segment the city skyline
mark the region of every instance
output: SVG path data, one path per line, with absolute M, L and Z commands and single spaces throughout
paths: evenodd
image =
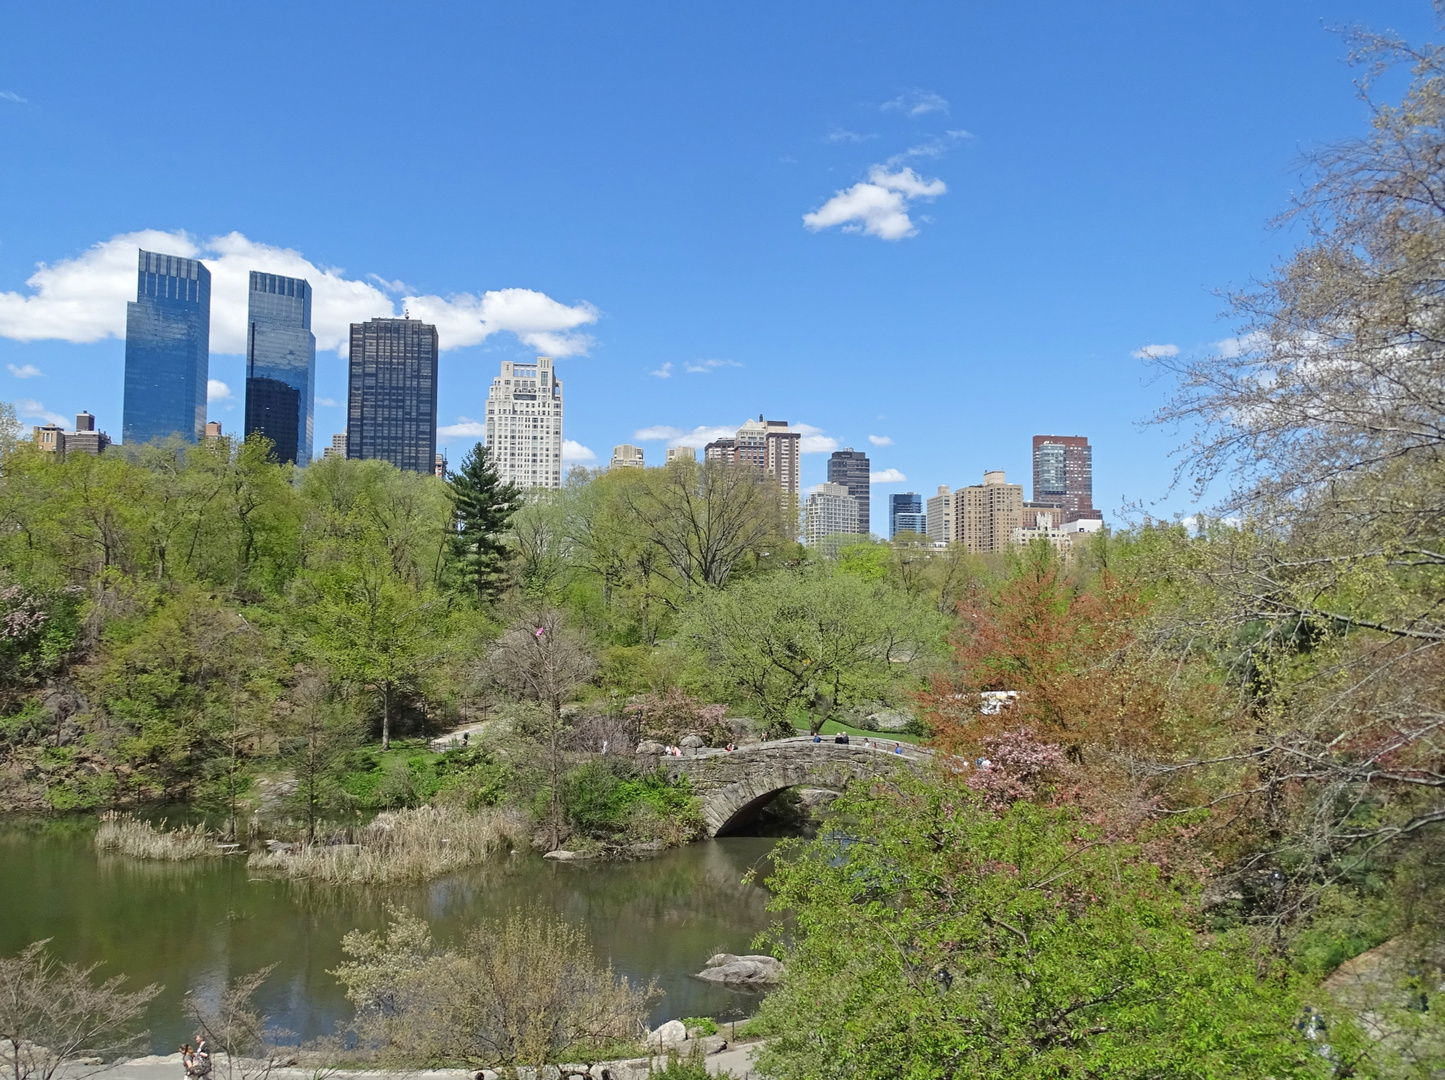
M 90 409 L 122 437 L 125 304 L 135 299 L 136 247 L 204 261 L 213 276 L 208 418 L 243 429 L 248 277 L 252 270 L 311 282 L 317 355 L 313 455 L 344 427 L 349 324 L 410 313 L 440 329 L 438 446 L 455 463 L 480 436 L 487 387 L 500 362 L 551 355 L 567 368 L 566 464 L 605 465 L 610 447 L 628 442 L 659 462 L 670 443 L 759 414 L 788 418 L 802 433 L 800 488 L 824 481 L 828 454 L 845 444 L 867 451 L 877 473 L 872 532 L 887 532 L 883 494 L 958 485 L 995 465 L 1027 483 L 1033 433 L 1087 431 L 1095 447 L 1094 505 L 1115 525 L 1130 502 L 1159 517 L 1195 510 L 1187 486 L 1171 492 L 1174 449 L 1191 434 L 1143 425 L 1171 389 L 1149 360 L 1238 347 L 1223 295 L 1265 275 L 1304 236 L 1299 226 L 1267 227 L 1300 187 L 1300 156 L 1369 130 L 1335 26 L 1362 23 L 1419 39 L 1435 30 L 1427 4 L 1370 0 L 1155 8 L 1111 2 L 1074 9 L 1012 5 L 884 9 L 807 3 L 768 11 L 764 39 L 751 9 L 577 11 L 560 24 L 536 10 L 421 9 L 399 24 L 325 0 L 295 13 L 285 36 L 225 8 L 170 20 L 157 10 L 99 11 L 80 21 L 42 4 L 16 10 L 0 50 L 0 120 L 11 214 L 0 242 L 0 398 L 18 403 L 28 425 Z M 223 63 L 161 113 L 124 94 L 135 55 L 210 55 L 222 39 L 249 63 Z M 255 107 L 257 63 L 291 73 L 299 109 Z M 423 156 L 380 150 L 377 131 L 404 131 Z M 1069 101 L 1044 139 L 1037 118 Z M 167 175 L 157 162 L 199 165 Z

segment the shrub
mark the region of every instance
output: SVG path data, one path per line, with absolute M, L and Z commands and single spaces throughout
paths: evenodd
M 620 758 L 600 758 L 572 769 L 564 780 L 563 803 L 572 826 L 593 835 L 612 836 L 625 833 L 635 840 L 660 840 L 680 842 L 693 836 L 701 826 L 700 810 L 686 777 L 672 779 L 661 770 L 639 774 L 630 761 Z
M 721 746 L 732 737 L 732 730 L 725 722 L 726 707 L 722 705 L 707 704 L 686 694 L 679 689 L 674 688 L 661 693 L 642 695 L 627 706 L 625 712 L 638 718 L 643 737 L 674 745 L 690 734 L 700 735 L 710 746 Z
M 156 983 L 128 993 L 123 988 L 126 978 L 121 974 L 98 984 L 91 979 L 97 965 L 84 968 L 56 961 L 46 950 L 46 941 L 35 942 L 13 957 L 0 957 L 0 1072 L 12 1080 L 50 1080 L 64 1067 L 64 1075 L 72 1080 L 99 1072 L 106 1066 L 83 1064 L 74 1060 L 81 1055 L 112 1059 L 130 1052 L 144 1041 L 145 1033 L 137 1030 L 148 1005 L 162 990 Z
M 535 1066 L 566 1060 L 643 1034 L 648 1004 L 658 995 L 654 987 L 638 988 L 598 963 L 584 931 L 557 919 L 520 914 L 474 927 L 457 949 L 442 950 L 434 944 L 425 921 L 395 909 L 385 933 L 353 931 L 343 939 L 343 949 L 351 959 L 334 971 L 357 1010 L 357 1032 L 362 1042 L 377 1048 L 388 1062 L 411 1066 L 434 1066 L 464 1062 L 473 1066 Z

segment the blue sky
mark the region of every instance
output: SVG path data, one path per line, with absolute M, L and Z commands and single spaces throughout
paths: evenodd
M 319 326 L 317 447 L 344 427 L 345 363 L 329 340 L 346 320 L 410 308 L 439 321 L 443 345 L 440 408 L 451 459 L 461 458 L 498 362 L 553 351 L 566 386 L 566 438 L 604 462 L 613 444 L 639 439 L 656 462 L 668 440 L 762 413 L 811 427 L 803 481 L 821 481 L 830 445 L 869 449 L 875 468 L 907 477 L 874 485 L 874 530 L 886 531 L 886 493 L 976 483 L 988 467 L 1028 484 L 1033 433 L 1088 434 L 1095 448 L 1095 504 L 1109 512 L 1137 500 L 1166 515 L 1190 510 L 1186 499 L 1166 496 L 1177 433 L 1139 427 L 1168 390 L 1133 353 L 1153 344 L 1198 352 L 1231 335 L 1219 293 L 1265 273 L 1300 237 L 1266 225 L 1300 185 L 1302 152 L 1365 129 L 1336 26 L 1357 21 L 1425 40 L 1434 29 L 1429 3 L 1316 0 L 869 4 L 836 3 L 596 4 L 7 5 L 0 20 L 0 393 L 34 418 L 89 409 L 119 435 L 124 315 L 138 238 L 199 253 L 218 270 L 211 376 L 235 392 L 211 403 L 211 417 L 238 427 L 243 365 L 231 327 L 244 311 L 244 269 L 325 271 L 329 330 Z

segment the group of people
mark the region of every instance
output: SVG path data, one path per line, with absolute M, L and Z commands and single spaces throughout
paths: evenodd
M 183 1044 L 180 1049 L 182 1060 L 188 1080 L 192 1080 L 208 1076 L 212 1070 L 211 1058 L 205 1047 L 205 1039 L 199 1031 L 195 1036 L 195 1044 L 194 1049 L 190 1043 Z

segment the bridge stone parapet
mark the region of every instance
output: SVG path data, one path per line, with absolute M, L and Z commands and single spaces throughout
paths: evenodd
M 674 776 L 686 776 L 700 801 L 708 835 L 716 836 L 743 825 L 784 789 L 801 786 L 841 791 L 854 779 L 884 776 L 901 767 L 917 768 L 931 758 L 931 752 L 881 739 L 871 748 L 864 739 L 855 739 L 849 745 L 837 744 L 829 737 L 814 743 L 811 737 L 796 737 L 743 746 L 732 751 L 700 749 L 682 757 L 661 756 L 659 765 Z

